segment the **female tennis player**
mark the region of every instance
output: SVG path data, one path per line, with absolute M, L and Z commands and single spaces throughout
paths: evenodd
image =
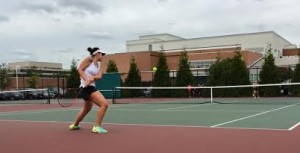
M 108 104 L 104 96 L 98 91 L 97 90 L 95 86 L 95 81 L 101 79 L 102 75 L 98 62 L 101 62 L 103 57 L 105 54 L 103 51 L 96 47 L 94 48 L 90 48 L 86 49 L 90 52 L 90 56 L 87 57 L 83 59 L 78 68 L 78 71 L 81 78 L 80 84 L 80 88 L 82 88 L 81 93 L 82 96 L 85 102 L 84 105 L 83 109 L 79 112 L 74 123 L 69 126 L 70 131 L 71 130 L 76 130 L 80 129 L 79 123 L 82 121 L 85 116 L 89 113 L 92 108 L 93 104 L 94 103 L 99 106 L 99 108 L 97 112 L 95 124 L 92 129 L 92 132 L 97 133 L 107 133 L 108 131 L 104 129 L 101 125 L 104 116 L 108 107 Z
M 255 98 L 259 98 L 259 86 L 257 85 L 259 85 L 258 82 L 259 81 L 255 81 L 253 84 L 253 97 Z

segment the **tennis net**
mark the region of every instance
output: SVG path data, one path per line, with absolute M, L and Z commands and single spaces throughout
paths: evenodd
M 4 91 L 0 91 L 0 104 L 49 104 L 50 102 L 50 98 L 52 98 L 55 96 L 52 97 L 51 94 L 48 89 L 27 89 L 25 90 L 16 90 Z
M 208 86 L 186 87 L 116 87 L 114 91 L 113 103 L 117 104 L 128 103 L 181 103 L 187 104 L 189 103 L 196 104 L 209 103 L 232 104 L 295 104 L 300 102 L 300 83 L 282 83 L 278 84 L 263 84 L 247 85 L 225 86 Z

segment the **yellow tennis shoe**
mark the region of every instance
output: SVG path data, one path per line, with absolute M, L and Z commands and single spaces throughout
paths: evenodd
M 76 126 L 75 124 L 71 124 L 69 127 L 70 130 L 79 130 L 80 128 L 80 126 L 78 125 Z
M 104 134 L 109 132 L 101 126 L 93 126 L 92 131 L 94 133 L 99 133 Z

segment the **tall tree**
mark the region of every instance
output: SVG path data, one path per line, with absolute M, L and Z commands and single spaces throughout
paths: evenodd
M 245 85 L 250 84 L 249 77 L 249 72 L 245 63 L 242 59 L 242 57 L 240 51 L 235 51 L 235 53 L 234 57 L 220 60 L 220 57 L 217 57 L 217 61 L 210 67 L 208 81 L 208 85 L 216 86 L 231 85 Z M 216 89 L 214 93 L 215 96 L 237 96 L 249 94 L 251 92 L 248 90 L 244 90 L 232 88 L 233 89 Z
M 279 78 L 280 82 L 283 82 L 291 79 L 292 77 L 293 71 L 290 66 L 288 67 L 278 67 Z
M 243 60 L 240 51 L 236 51 L 235 54 L 235 56 L 233 57 L 231 65 L 232 65 L 232 76 L 231 80 L 232 80 L 231 85 L 246 85 L 250 84 L 249 73 L 249 71 L 245 62 Z M 232 79 L 233 77 L 235 79 Z
M 299 60 L 296 66 L 295 70 L 293 74 L 292 79 L 291 81 L 294 82 L 300 82 L 300 50 L 299 48 L 298 53 Z M 300 85 L 296 85 L 298 86 L 293 86 L 292 89 L 293 94 L 299 96 L 300 96 Z
M 37 88 L 37 84 L 39 77 L 38 77 L 39 75 L 37 71 L 37 67 L 33 66 L 29 68 L 27 72 L 27 76 L 30 78 L 27 78 L 27 82 L 30 88 Z
M 0 91 L 2 91 L 2 90 L 7 88 L 11 83 L 11 80 L 9 75 L 8 74 L 10 70 L 7 65 L 8 64 L 2 63 L 1 62 L 0 69 Z
M 141 84 L 141 79 L 140 72 L 137 66 L 137 65 L 136 61 L 133 55 L 130 60 L 130 67 L 127 78 L 126 77 L 124 85 L 128 87 L 139 87 Z M 127 91 L 125 96 L 132 97 L 137 97 L 141 95 L 142 93 L 141 91 L 137 90 L 129 90 Z
M 230 59 L 227 59 L 227 62 L 225 66 L 226 74 L 225 72 L 226 80 L 226 85 L 246 85 L 250 84 L 249 75 L 249 70 L 248 70 L 245 62 L 243 60 L 240 51 L 236 50 L 235 53 L 234 57 Z M 225 89 L 226 93 L 225 91 L 226 96 L 241 96 L 250 95 L 252 90 L 253 89 L 245 88 L 241 89 L 237 88 L 234 88 L 230 89 Z
M 267 48 L 266 53 L 264 58 L 264 62 L 262 66 L 262 69 L 259 75 L 260 77 L 260 83 L 263 84 L 278 83 L 280 82 L 280 78 L 277 66 L 275 64 L 275 60 L 272 51 L 273 51 L 271 45 L 269 44 Z M 278 94 L 279 90 L 275 88 L 277 87 L 266 87 L 261 89 L 262 93 L 262 94 L 266 96 L 270 96 Z
M 158 87 L 168 87 L 172 85 L 169 73 L 170 73 L 167 63 L 166 56 L 164 52 L 163 47 L 162 47 L 160 52 L 159 55 L 157 66 L 157 70 L 155 72 L 153 81 L 152 85 Z M 167 91 L 155 90 L 152 92 L 152 96 L 159 97 L 166 97 L 170 96 L 171 92 Z
M 184 50 L 181 54 L 180 58 L 179 59 L 179 63 L 176 78 L 176 86 L 182 86 L 186 87 L 190 84 L 191 85 L 193 85 L 194 81 L 194 77 L 190 69 L 189 59 L 187 53 L 187 52 L 184 48 Z M 189 95 L 187 90 L 185 91 L 178 91 L 177 95 L 180 96 L 187 96 Z
M 209 70 L 209 74 L 207 84 L 211 86 L 224 85 L 225 85 L 224 80 L 222 76 L 223 75 L 223 71 L 221 59 L 219 53 L 216 58 L 216 61 L 210 66 Z
M 177 72 L 176 82 L 176 86 L 186 86 L 190 84 L 193 84 L 194 80 L 193 74 L 192 73 L 190 69 L 189 61 L 187 53 L 187 52 L 184 48 L 184 50 L 181 54 L 180 58 L 179 59 L 179 64 Z
M 109 59 L 107 66 L 106 72 L 108 73 L 117 72 L 118 72 L 118 69 L 116 64 L 114 60 Z
M 79 74 L 77 70 L 77 62 L 79 61 L 73 58 L 71 62 L 70 70 L 67 76 L 67 88 L 78 88 L 80 84 L 80 78 Z

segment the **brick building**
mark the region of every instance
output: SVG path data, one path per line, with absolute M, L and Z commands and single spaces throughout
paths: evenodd
M 101 66 L 103 73 L 107 68 L 107 64 L 110 59 L 115 61 L 119 71 L 122 75 L 123 81 L 126 77 L 130 67 L 129 63 L 132 56 L 136 59 L 137 65 L 141 73 L 141 77 L 143 82 L 148 82 L 152 81 L 153 77 L 153 73 L 152 68 L 155 67 L 158 61 L 159 51 L 144 51 L 142 52 L 136 52 L 120 53 L 108 55 L 103 59 Z M 207 76 L 207 71 L 212 63 L 216 61 L 216 57 L 218 56 L 222 58 L 228 58 L 233 56 L 235 51 L 240 49 L 240 47 L 222 47 L 224 48 L 212 49 L 208 49 L 188 51 L 188 56 L 190 61 L 190 67 L 195 77 L 199 79 L 198 82 L 206 81 L 205 80 Z M 181 51 L 171 52 L 166 52 L 167 63 L 170 71 L 170 77 L 175 78 L 179 63 L 179 58 L 181 54 Z M 241 51 L 242 56 L 246 63 L 249 68 L 256 60 L 262 59 L 263 55 L 261 53 L 249 51 Z
M 196 79 L 197 83 L 205 82 L 206 78 L 208 75 L 207 71 L 212 63 L 216 60 L 217 56 L 224 58 L 233 57 L 236 50 L 241 51 L 242 57 L 250 71 L 250 82 L 258 79 L 260 68 L 263 62 L 263 58 L 268 44 L 271 44 L 273 51 L 275 61 L 282 61 L 280 62 L 276 62 L 278 66 L 291 58 L 285 58 L 292 55 L 295 60 L 298 50 L 297 46 L 291 43 L 273 31 L 268 31 L 264 32 L 252 33 L 218 36 L 187 39 L 169 34 L 161 34 L 141 36 L 136 40 L 130 40 L 126 42 L 127 49 L 127 53 L 119 53 L 106 55 L 102 63 L 102 71 L 105 72 L 109 58 L 110 59 L 116 62 L 119 72 L 124 75 L 121 76 L 124 81 L 129 70 L 130 57 L 134 56 L 136 60 L 138 67 L 141 72 L 142 81 L 148 82 L 152 80 L 153 76 L 152 68 L 157 65 L 159 51 L 163 49 L 166 54 L 168 64 L 170 71 L 170 76 L 175 79 L 176 76 L 176 72 L 179 62 L 179 57 L 182 51 L 186 50 L 188 54 L 191 69 Z M 296 60 L 289 64 L 293 65 L 298 64 Z
M 58 75 L 58 74 L 62 74 L 67 72 L 69 70 L 64 70 L 61 63 L 42 62 L 30 61 L 24 61 L 22 62 L 16 62 L 8 63 L 8 68 L 12 71 L 10 72 L 11 78 L 11 83 L 8 89 L 24 89 L 29 87 L 29 85 L 27 82 L 28 78 L 29 78 L 26 73 L 27 70 L 30 69 L 34 68 L 37 72 L 38 73 L 37 88 L 38 88 L 58 87 L 62 88 L 66 87 L 66 82 L 67 82 L 65 78 Z

